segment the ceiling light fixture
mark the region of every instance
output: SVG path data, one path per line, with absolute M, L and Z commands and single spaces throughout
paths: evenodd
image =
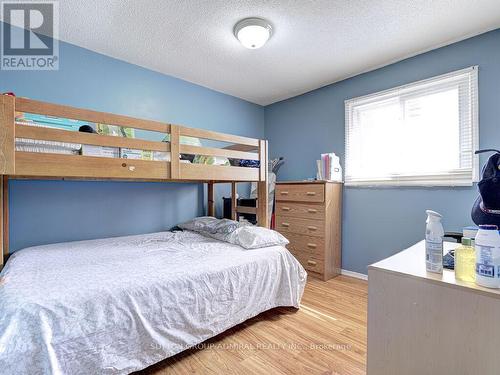
M 239 40 L 244 47 L 251 49 L 256 49 L 261 47 L 268 41 L 272 34 L 272 27 L 269 22 L 263 19 L 259 18 L 247 18 L 240 21 L 235 25 L 234 29 L 234 33 L 235 37 Z

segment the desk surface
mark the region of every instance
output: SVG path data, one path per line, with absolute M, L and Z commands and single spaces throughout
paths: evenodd
M 465 289 L 494 297 L 500 298 L 500 289 L 493 289 L 482 287 L 474 283 L 465 282 L 455 279 L 454 271 L 450 270 L 444 269 L 442 274 L 431 273 L 426 271 L 425 260 L 425 241 L 423 240 L 409 248 L 383 260 L 369 266 L 368 269 L 375 269 L 387 272 L 399 274 L 405 276 L 424 280 L 429 282 L 441 284 L 445 286 Z M 444 253 L 459 246 L 459 243 L 444 242 Z

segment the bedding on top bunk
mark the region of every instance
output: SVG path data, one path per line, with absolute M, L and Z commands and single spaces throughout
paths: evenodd
M 306 278 L 306 272 L 293 256 L 281 245 L 250 250 L 189 231 L 179 232 L 165 232 L 142 235 L 37 246 L 14 252 L 1 274 L 0 291 L 0 368 L 2 372 L 12 374 L 56 373 L 69 374 L 124 374 L 139 370 L 212 337 L 264 311 L 279 306 L 299 306 Z

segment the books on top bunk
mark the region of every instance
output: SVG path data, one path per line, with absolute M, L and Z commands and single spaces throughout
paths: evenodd
M 113 158 L 119 158 L 120 156 L 120 149 L 116 147 L 90 145 L 82 144 L 81 155 L 88 156 L 104 157 Z
M 137 160 L 153 160 L 153 152 L 148 150 L 144 150 L 127 148 L 120 148 L 120 157 L 123 158 Z
M 316 161 L 317 167 L 317 176 L 316 176 L 318 180 L 335 181 L 342 181 L 342 169 L 340 165 L 340 160 L 338 156 L 333 153 L 325 153 L 321 155 L 321 159 Z

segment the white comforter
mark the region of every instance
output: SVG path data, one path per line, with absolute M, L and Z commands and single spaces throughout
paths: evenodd
M 10 259 L 1 274 L 0 289 L 0 372 L 7 374 L 122 374 L 141 369 L 216 335 L 266 310 L 279 306 L 299 306 L 306 278 L 306 272 L 284 247 L 272 247 L 250 250 L 204 237 L 192 232 L 162 232 L 153 234 L 49 245 L 29 248 L 16 252 Z

